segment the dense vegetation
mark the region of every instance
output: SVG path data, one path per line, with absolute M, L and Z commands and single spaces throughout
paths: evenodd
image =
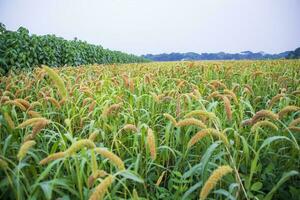
M 45 67 L 18 74 L 11 73 L 6 77 L 0 77 L 1 108 L 0 121 L 0 199 L 111 199 L 199 199 L 257 199 L 262 200 L 281 199 L 298 200 L 300 195 L 300 181 L 299 177 L 300 161 L 300 97 L 300 60 L 295 60 L 273 61 L 151 63 L 101 66 L 93 65 L 74 68 L 66 67 L 58 69 Z
M 287 56 L 286 58 L 289 59 L 300 59 L 300 47 L 296 49 L 295 50 L 290 52 Z
M 256 52 L 256 53 L 249 51 L 243 51 L 245 52 L 237 53 L 227 53 L 223 52 L 215 53 L 202 53 L 200 54 L 192 52 L 184 53 L 175 53 L 165 54 L 167 53 L 152 55 L 154 54 L 149 54 L 143 55 L 144 58 L 149 59 L 155 61 L 171 61 L 192 60 L 253 60 L 274 59 L 281 59 L 286 57 L 290 52 L 290 51 L 283 52 L 278 54 L 270 54 L 262 52 Z
M 122 63 L 145 62 L 146 59 L 137 56 L 131 55 L 117 51 L 112 51 L 104 48 L 98 45 L 93 45 L 86 42 L 75 39 L 71 41 L 52 35 L 39 36 L 35 35 L 30 35 L 28 30 L 22 27 L 15 31 L 6 30 L 5 26 L 0 23 L 0 70 L 7 72 L 10 67 L 21 68 L 30 68 L 44 64 L 50 66 L 62 66 L 66 65 L 71 66 L 75 66 L 87 64 L 99 64 Z

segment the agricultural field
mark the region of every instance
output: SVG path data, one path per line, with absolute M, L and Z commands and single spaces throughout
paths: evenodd
M 101 65 L 90 65 L 75 67 L 51 68 L 43 66 L 30 71 L 12 72 L 0 78 L 1 111 L 0 118 L 0 199 L 58 199 L 62 200 L 75 199 L 104 199 L 108 200 L 123 199 L 227 199 L 231 200 L 248 199 L 263 200 L 280 199 L 299 200 L 300 196 L 300 60 L 273 60 L 271 61 L 223 61 L 201 62 L 173 62 Z

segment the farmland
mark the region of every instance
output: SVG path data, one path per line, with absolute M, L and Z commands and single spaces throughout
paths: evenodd
M 263 200 L 280 199 L 297 200 L 300 195 L 300 146 L 300 60 L 273 60 L 268 61 L 169 62 L 153 63 L 97 65 L 87 65 L 75 67 L 50 68 L 46 66 L 39 67 L 29 71 L 17 72 L 12 71 L 0 78 L 1 111 L 0 120 L 0 199 L 173 199 L 259 199 Z

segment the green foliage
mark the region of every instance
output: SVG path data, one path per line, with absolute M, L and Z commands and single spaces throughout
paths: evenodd
M 16 31 L 10 31 L 6 29 L 4 24 L 0 23 L 0 67 L 6 72 L 11 68 L 30 68 L 44 64 L 50 66 L 65 66 L 63 65 L 75 66 L 89 64 L 100 64 L 123 63 L 143 62 L 147 61 L 146 59 L 133 55 L 126 54 L 119 51 L 113 51 L 106 49 L 99 45 L 93 45 L 86 42 L 75 39 L 71 41 L 52 35 L 39 36 L 35 35 L 30 35 L 28 30 L 22 27 L 21 27 Z

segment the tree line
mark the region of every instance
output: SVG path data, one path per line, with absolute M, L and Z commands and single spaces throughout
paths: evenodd
M 295 50 L 290 52 L 286 58 L 289 59 L 300 59 L 300 47 L 296 49 Z
M 71 66 L 75 66 L 89 64 L 101 64 L 124 63 L 129 63 L 144 62 L 148 61 L 147 59 L 130 54 L 123 53 L 123 52 L 106 49 L 99 45 L 95 45 L 76 39 L 72 40 L 68 40 L 52 35 L 39 36 L 34 34 L 30 34 L 27 28 L 21 27 L 16 31 L 7 30 L 4 24 L 0 23 L 0 65 L 1 71 L 5 73 L 11 69 L 18 69 L 31 68 L 42 65 L 55 66 L 57 67 L 66 65 Z

